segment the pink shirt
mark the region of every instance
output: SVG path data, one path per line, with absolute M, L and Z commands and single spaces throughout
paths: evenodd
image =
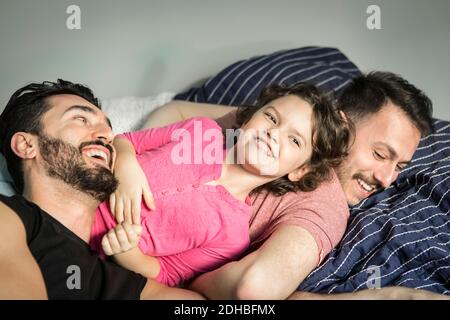
M 221 185 L 213 186 L 204 183 L 220 178 L 224 156 L 222 131 L 215 121 L 205 118 L 194 118 L 164 127 L 123 134 L 133 145 L 136 151 L 138 160 L 147 178 L 155 200 L 156 211 L 150 211 L 145 205 L 141 205 L 141 221 L 143 230 L 139 246 L 143 253 L 158 258 L 161 269 L 156 281 L 173 286 L 198 274 L 212 270 L 227 262 L 238 258 L 249 246 L 249 221 L 252 211 L 249 197 L 245 203 L 235 198 Z M 105 233 L 117 224 L 110 212 L 108 203 L 104 202 L 98 207 L 91 234 L 91 245 L 94 250 L 101 252 L 101 239 Z M 180 148 L 180 140 L 193 142 L 183 152 Z M 179 159 L 185 155 L 191 164 L 177 163 L 173 159 Z M 178 132 L 180 138 L 172 142 L 172 134 Z

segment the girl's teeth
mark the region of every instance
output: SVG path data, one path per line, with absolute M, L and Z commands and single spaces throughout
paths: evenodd
M 270 151 L 267 146 L 261 139 L 257 138 L 257 144 L 265 151 L 266 155 L 271 157 L 272 156 Z

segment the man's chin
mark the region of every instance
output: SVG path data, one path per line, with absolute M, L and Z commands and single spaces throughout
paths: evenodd
M 358 204 L 363 200 L 365 199 L 358 200 L 360 199 L 353 199 L 351 200 L 347 199 L 347 202 L 349 206 L 354 206 Z
M 101 160 L 92 158 L 88 159 L 74 146 L 62 140 L 41 135 L 39 139 L 39 147 L 41 151 L 44 167 L 47 172 L 48 176 L 59 179 L 74 189 L 85 193 L 99 201 L 104 201 L 108 199 L 109 195 L 113 193 L 118 186 L 118 182 L 108 166 L 106 166 L 106 162 Z
M 355 199 L 351 202 L 354 203 L 353 205 L 357 204 L 366 199 L 372 195 L 378 190 L 374 189 L 370 191 L 365 190 L 359 183 L 357 178 L 356 178 L 352 180 L 352 183 L 351 188 L 353 195 L 352 199 Z
M 107 201 L 109 198 L 111 194 L 112 193 L 106 193 L 93 191 L 87 190 L 89 191 L 84 191 L 88 194 L 95 200 L 101 203 Z
M 354 188 L 347 188 L 351 190 L 347 190 L 346 194 L 347 202 L 349 206 L 354 206 L 358 204 L 362 201 L 366 199 L 369 196 L 365 196 L 363 195 Z

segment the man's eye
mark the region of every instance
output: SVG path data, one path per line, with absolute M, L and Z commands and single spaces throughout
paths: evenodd
M 276 123 L 276 118 L 271 115 L 270 113 L 266 112 L 265 114 L 275 125 Z
M 81 116 L 76 116 L 75 119 L 80 121 L 84 123 L 87 123 L 87 119 L 85 117 Z
M 385 158 L 384 156 L 376 151 L 374 151 L 374 157 L 378 159 L 384 160 Z
M 396 168 L 397 171 L 400 172 L 405 168 L 405 166 L 397 165 Z

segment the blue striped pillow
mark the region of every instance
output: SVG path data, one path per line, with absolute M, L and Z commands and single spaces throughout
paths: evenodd
M 334 90 L 338 95 L 344 87 L 351 82 L 351 79 L 361 74 L 358 68 L 341 52 L 337 48 L 317 47 L 305 47 L 296 49 L 285 50 L 236 62 L 209 79 L 202 86 L 190 89 L 186 92 L 176 95 L 174 99 L 205 103 L 232 105 L 254 104 L 258 95 L 263 88 L 270 84 L 279 84 L 290 85 L 302 81 L 309 81 L 326 91 Z

